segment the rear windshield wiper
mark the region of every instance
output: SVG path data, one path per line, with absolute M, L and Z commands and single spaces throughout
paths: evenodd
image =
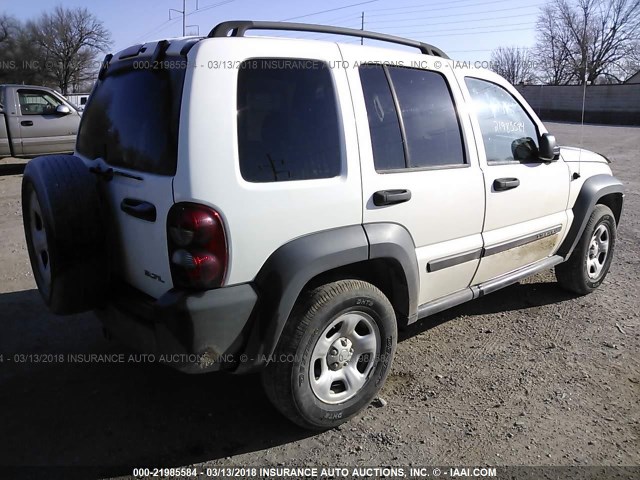
M 136 180 L 143 181 L 143 177 L 138 176 L 109 168 L 103 170 L 99 167 L 91 167 L 89 170 L 90 172 L 95 174 L 106 181 L 111 181 L 114 176 L 119 176 Z

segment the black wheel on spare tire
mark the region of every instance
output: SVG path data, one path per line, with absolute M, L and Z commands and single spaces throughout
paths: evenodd
M 46 304 L 52 312 L 59 314 L 79 313 L 97 307 L 108 283 L 108 269 L 104 223 L 102 219 L 100 202 L 95 178 L 80 159 L 72 155 L 41 156 L 30 161 L 25 168 L 22 185 L 22 209 L 25 234 L 32 269 L 39 290 Z
M 597 289 L 608 273 L 612 261 L 616 240 L 616 221 L 613 213 L 608 206 L 597 204 L 591 215 L 582 235 L 570 257 L 566 262 L 556 265 L 555 269 L 556 277 L 560 285 L 567 290 L 582 295 L 588 294 Z
M 274 356 L 263 372 L 262 377 L 264 389 L 273 405 L 286 417 L 302 427 L 315 430 L 323 430 L 337 426 L 354 416 L 371 402 L 382 386 L 390 369 L 397 342 L 397 326 L 394 310 L 385 295 L 373 285 L 359 280 L 341 280 L 303 293 L 296 304 L 285 327 Z

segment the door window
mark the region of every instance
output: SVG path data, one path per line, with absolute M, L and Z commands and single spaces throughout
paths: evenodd
M 521 162 L 537 160 L 538 134 L 536 126 L 523 108 L 513 96 L 501 86 L 490 82 L 474 78 L 467 77 L 465 81 L 471 95 L 473 105 L 480 127 L 483 139 L 488 163 Z
M 452 96 L 444 76 L 436 72 L 398 67 L 385 67 L 377 65 L 365 65 L 360 68 L 360 74 L 367 111 L 372 142 L 375 168 L 378 172 L 403 168 L 421 168 L 459 166 L 466 163 L 461 130 Z M 392 88 L 396 97 L 392 96 Z
M 19 101 L 22 115 L 46 115 L 55 114 L 57 107 L 63 103 L 48 92 L 32 90 L 19 90 L 18 93 Z
M 408 154 L 408 168 L 451 166 L 465 164 L 465 158 L 460 126 L 451 94 L 444 76 L 436 72 L 407 68 L 393 67 L 388 70 L 396 93 L 405 129 Z
M 402 135 L 396 108 L 386 74 L 381 65 L 363 65 L 359 70 L 366 106 L 375 167 L 376 171 L 396 170 L 406 167 L 406 163 Z

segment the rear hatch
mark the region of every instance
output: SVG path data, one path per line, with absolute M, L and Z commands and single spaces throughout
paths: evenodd
M 160 296 L 172 287 L 166 232 L 166 217 L 173 203 L 173 178 L 176 173 L 181 101 L 186 68 L 184 41 L 174 46 L 165 41 L 132 47 L 105 61 L 100 77 L 85 109 L 79 131 L 76 149 L 77 155 L 83 158 L 100 179 L 99 185 L 107 210 L 112 260 L 111 265 L 113 277 L 155 298 Z

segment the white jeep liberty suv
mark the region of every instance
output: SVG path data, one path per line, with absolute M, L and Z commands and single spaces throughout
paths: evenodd
M 108 332 L 135 349 L 154 354 L 186 372 L 226 371 L 240 373 L 261 370 L 267 396 L 286 417 L 308 429 L 327 429 L 346 421 L 366 406 L 381 388 L 391 367 L 399 327 L 554 267 L 560 285 L 582 295 L 600 286 L 611 263 L 623 201 L 623 188 L 602 156 L 581 149 L 559 148 L 529 105 L 508 82 L 490 71 L 457 68 L 437 47 L 407 39 L 337 27 L 271 22 L 236 21 L 219 24 L 207 37 L 166 40 L 133 46 L 106 58 L 82 119 L 74 155 L 35 158 L 25 169 L 22 194 L 25 234 L 36 283 L 49 309 L 60 314 L 94 310 Z M 418 52 L 330 42 L 244 35 L 249 30 L 308 31 L 365 38 L 417 48 Z

